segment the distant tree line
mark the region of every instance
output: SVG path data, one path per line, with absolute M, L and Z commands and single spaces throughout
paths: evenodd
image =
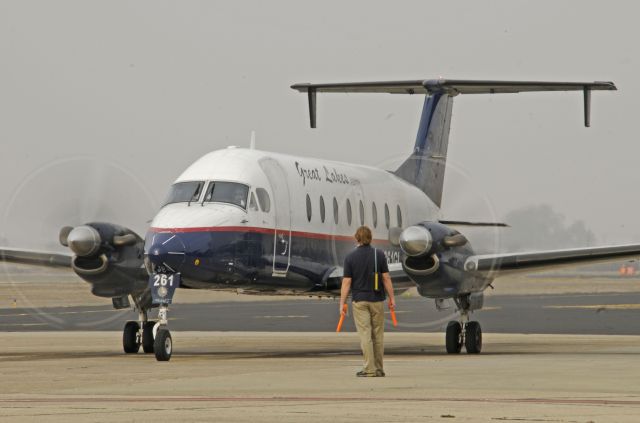
M 500 220 L 508 224 L 508 228 L 497 229 L 463 230 L 470 240 L 477 254 L 482 254 L 501 252 L 511 252 L 534 251 L 595 246 L 596 238 L 593 232 L 581 221 L 567 221 L 565 216 L 555 211 L 547 204 L 532 205 L 517 209 L 510 212 Z
M 541 250 L 595 246 L 596 238 L 593 232 L 581 221 L 567 222 L 565 216 L 553 210 L 551 206 L 544 204 L 529 206 L 511 211 L 505 216 L 504 221 L 511 226 L 504 231 L 502 242 L 503 248 L 508 251 Z

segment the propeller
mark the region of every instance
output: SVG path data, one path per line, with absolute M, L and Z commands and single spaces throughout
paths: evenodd
M 142 240 L 135 233 L 144 233 L 148 226 L 147 221 L 157 210 L 158 202 L 133 169 L 129 169 L 112 160 L 96 157 L 70 157 L 51 162 L 26 174 L 6 202 L 0 224 L 0 237 L 21 248 L 52 252 L 61 251 L 73 254 L 72 266 L 76 273 L 89 282 L 93 293 L 105 297 L 117 297 L 125 295 L 142 266 L 141 249 Z M 21 290 L 21 283 L 14 283 L 15 293 L 19 303 L 32 308 L 37 308 L 37 301 Z M 48 315 L 45 309 L 38 315 L 55 325 L 64 324 L 60 318 Z M 102 321 L 84 321 L 81 327 L 105 323 Z M 123 224 L 133 230 L 117 225 Z
M 135 237 L 122 234 L 108 240 L 98 239 L 95 233 L 86 227 L 89 222 L 113 222 L 130 228 L 137 233 L 145 233 L 148 226 L 147 222 L 157 209 L 158 203 L 151 191 L 137 175 L 135 169 L 131 170 L 118 163 L 107 159 L 87 157 L 72 157 L 54 161 L 27 174 L 16 188 L 5 209 L 1 235 L 14 245 L 35 250 L 59 251 L 63 247 L 68 247 L 74 254 L 85 255 L 95 251 L 97 244 L 107 241 L 117 247 L 129 245 L 135 242 Z

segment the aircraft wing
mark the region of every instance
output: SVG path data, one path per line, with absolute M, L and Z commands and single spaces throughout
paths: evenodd
M 390 263 L 388 265 L 390 277 L 393 279 L 398 277 L 403 278 L 407 276 L 403 269 L 401 263 Z M 332 271 L 328 278 L 338 280 L 343 279 L 344 271 L 343 267 L 335 267 Z
M 482 274 L 489 277 L 494 277 L 523 273 L 530 273 L 558 268 L 573 267 L 582 264 L 617 262 L 627 259 L 640 259 L 640 244 L 559 250 L 534 252 L 482 255 L 471 256 L 465 262 L 465 270 Z
M 71 262 L 72 256 L 65 254 L 48 252 L 44 252 L 22 249 L 10 249 L 0 247 L 0 262 L 10 262 L 53 267 L 71 267 Z
M 403 270 L 402 265 L 401 263 L 392 263 L 388 265 L 390 277 L 394 280 L 403 279 L 407 278 L 406 272 Z

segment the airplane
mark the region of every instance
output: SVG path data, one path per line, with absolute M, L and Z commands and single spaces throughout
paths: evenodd
M 469 319 L 471 313 L 482 308 L 485 289 L 498 277 L 584 263 L 617 261 L 640 257 L 640 244 L 519 253 L 477 255 L 460 228 L 476 226 L 506 226 L 498 222 L 474 222 L 445 220 L 440 209 L 442 199 L 453 101 L 457 95 L 558 91 L 583 91 L 584 101 L 584 124 L 590 126 L 591 91 L 617 89 L 613 82 L 546 82 L 428 79 L 404 81 L 313 84 L 295 84 L 291 88 L 307 95 L 311 128 L 316 127 L 317 93 L 381 93 L 425 95 L 414 149 L 398 169 L 390 171 L 368 166 L 233 147 L 214 151 L 196 160 L 175 180 L 162 206 L 153 219 L 144 239 L 126 227 L 106 222 L 90 222 L 76 227 L 63 226 L 58 239 L 71 253 L 61 254 L 0 248 L 0 260 L 70 268 L 90 285 L 93 295 L 110 298 L 115 309 L 135 307 L 139 320 L 126 322 L 123 331 L 124 353 L 154 353 L 158 361 L 169 361 L 174 350 L 167 316 L 176 288 L 203 289 L 236 289 L 248 294 L 339 296 L 345 255 L 355 247 L 353 234 L 358 226 L 367 225 L 373 230 L 373 246 L 384 250 L 397 292 L 416 287 L 421 296 L 434 299 L 438 308 L 446 298 L 454 300 L 459 318 L 447 323 L 445 343 L 447 353 L 481 353 L 482 335 L 480 323 Z M 153 308 L 158 308 L 157 321 L 148 317 Z

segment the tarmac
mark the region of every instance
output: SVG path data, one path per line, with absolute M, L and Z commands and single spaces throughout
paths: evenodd
M 444 335 L 437 328 L 403 327 L 412 332 L 386 331 L 385 378 L 356 378 L 361 362 L 357 335 L 349 330 L 338 335 L 314 317 L 302 318 L 297 308 L 312 303 L 323 314 L 324 307 L 335 308 L 332 302 L 267 298 L 239 296 L 234 293 L 184 292 L 176 295 L 185 306 L 182 321 L 178 312 L 173 326 L 174 354 L 170 362 L 157 362 L 152 354 L 122 354 L 121 330 L 111 330 L 109 325 L 120 326 L 127 312 L 109 312 L 107 330 L 93 324 L 85 330 L 76 325 L 72 331 L 51 327 L 48 320 L 27 332 L 17 326 L 0 331 L 0 421 L 126 422 L 130 421 L 315 422 L 369 421 L 392 422 L 636 422 L 640 421 L 640 337 L 633 328 L 618 335 L 586 333 L 576 321 L 602 322 L 601 331 L 609 334 L 607 327 L 637 326 L 639 279 L 622 280 L 542 279 L 496 280 L 497 296 L 492 290 L 487 299 L 487 310 L 477 316 L 485 329 L 482 355 L 448 355 L 443 352 Z M 15 321 L 27 328 L 32 313 L 42 313 L 71 322 L 67 316 L 100 316 L 108 303 L 88 294 L 88 285 L 63 272 L 41 275 L 14 266 L 0 276 L 0 324 Z M 249 320 L 251 311 L 266 316 L 260 330 L 232 331 L 188 331 L 188 327 L 199 327 L 194 320 L 215 322 L 223 316 L 233 319 L 232 309 Z M 418 299 L 402 297 L 398 304 L 406 304 L 407 315 L 398 314 L 401 321 L 421 320 Z M 496 326 L 503 320 L 518 320 L 530 334 L 510 333 L 511 326 Z M 535 333 L 554 332 L 556 327 L 566 327 L 564 334 Z M 71 314 L 54 314 L 59 306 Z
M 388 333 L 384 378 L 356 378 L 360 363 L 357 335 L 351 333 L 174 332 L 175 354 L 170 362 L 158 362 L 149 354 L 124 355 L 120 349 L 121 332 L 60 332 L 18 333 L 0 333 L 0 376 L 0 418 L 4 421 L 91 421 L 95 422 L 150 421 L 296 422 L 344 421 L 419 422 L 430 421 L 488 422 L 504 421 L 535 422 L 637 422 L 640 418 L 640 336 L 600 336 L 485 334 L 485 351 L 479 355 L 447 355 L 442 353 L 442 334 Z

